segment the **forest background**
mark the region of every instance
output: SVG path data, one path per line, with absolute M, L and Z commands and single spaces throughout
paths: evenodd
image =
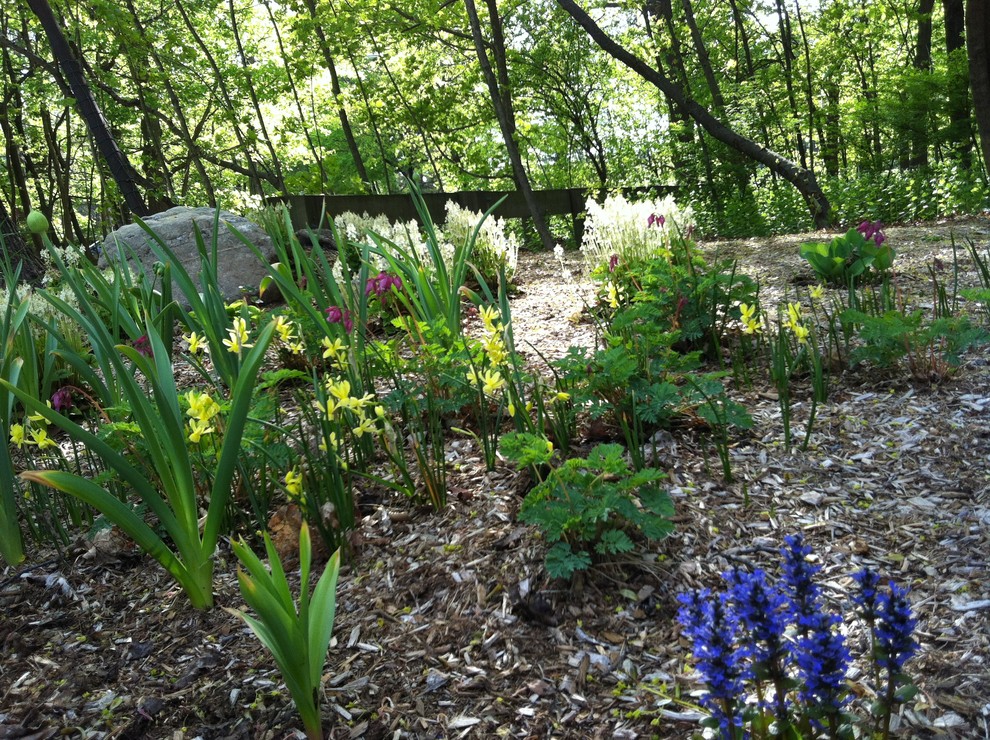
M 0 6 L 0 126 L 5 154 L 0 162 L 0 230 L 14 235 L 32 208 L 51 216 L 54 240 L 88 245 L 124 221 L 178 205 L 217 205 L 241 211 L 262 206 L 264 197 L 303 193 L 401 193 L 413 179 L 425 190 L 516 189 L 674 185 L 707 236 L 732 236 L 790 232 L 866 218 L 903 222 L 983 209 L 989 200 L 983 152 L 990 140 L 990 65 L 987 54 L 987 2 L 955 0 L 653 0 L 575 3 L 569 0 L 422 0 L 350 2 L 343 0 L 14 0 Z M 527 239 L 548 245 L 562 234 L 534 208 Z

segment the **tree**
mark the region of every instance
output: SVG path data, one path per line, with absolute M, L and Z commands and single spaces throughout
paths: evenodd
M 479 17 L 474 0 L 464 0 L 476 52 L 511 164 L 517 188 L 522 194 L 544 248 L 553 249 L 554 240 L 535 198 L 519 150 L 515 118 L 509 86 L 505 41 L 501 21 L 495 0 L 485 0 L 492 32 L 490 43 L 483 37 Z M 494 66 L 489 56 L 489 46 L 494 60 Z
M 692 98 L 685 94 L 684 90 L 669 78 L 618 43 L 602 30 L 574 0 L 557 0 L 558 4 L 575 19 L 604 51 L 627 66 L 655 86 L 713 137 L 751 159 L 766 166 L 774 173 L 794 185 L 804 199 L 817 229 L 830 225 L 830 203 L 820 187 L 812 170 L 802 168 L 780 155 L 735 131 Z
M 990 11 L 987 0 L 968 0 L 966 8 L 966 37 L 973 104 L 985 168 L 990 172 L 990 45 Z
M 127 158 L 118 145 L 83 73 L 82 66 L 72 53 L 60 25 L 47 0 L 28 0 L 28 5 L 41 23 L 55 59 L 66 78 L 79 110 L 128 208 L 137 216 L 147 216 L 149 211 L 138 188 L 137 175 Z

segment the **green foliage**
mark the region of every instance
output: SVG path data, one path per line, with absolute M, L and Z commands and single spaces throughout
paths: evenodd
M 299 534 L 301 591 L 298 608 L 293 600 L 281 562 L 270 538 L 265 533 L 265 543 L 270 568 L 270 572 L 243 542 L 232 542 L 235 555 L 247 571 L 238 570 L 238 580 L 241 593 L 247 603 L 258 614 L 257 618 L 240 611 L 230 610 L 245 622 L 274 657 L 302 721 L 309 740 L 324 739 L 320 710 L 323 670 L 335 620 L 336 586 L 340 563 L 340 551 L 335 551 L 310 596 L 311 545 L 308 527 L 304 522 Z
M 570 578 L 575 572 L 589 567 L 594 556 L 605 557 L 630 552 L 636 547 L 628 533 L 637 532 L 649 540 L 661 540 L 672 532 L 673 505 L 667 493 L 656 484 L 666 476 L 660 471 L 648 468 L 633 472 L 625 459 L 623 446 L 605 443 L 594 448 L 586 458 L 572 458 L 551 469 L 547 476 L 526 496 L 519 513 L 519 520 L 539 526 L 551 545 L 546 558 L 547 573 L 553 578 Z M 501 449 L 505 456 L 520 465 L 546 464 L 551 461 L 552 445 L 538 435 L 514 433 L 503 437 Z
M 848 287 L 860 282 L 875 280 L 891 268 L 895 255 L 894 250 L 886 243 L 877 244 L 875 239 L 868 239 L 856 228 L 851 228 L 845 235 L 832 239 L 829 243 L 809 242 L 801 245 L 800 254 L 810 265 L 820 279 L 834 285 Z
M 990 341 L 990 334 L 980 326 L 974 326 L 966 316 L 944 317 L 926 323 L 922 310 L 916 310 L 908 313 L 898 310 L 889 310 L 878 316 L 849 309 L 840 316 L 843 322 L 858 327 L 858 335 L 863 344 L 852 349 L 851 360 L 855 363 L 866 362 L 880 369 L 892 369 L 905 360 L 913 377 L 929 382 L 941 380 L 950 375 L 961 362 L 961 354 L 970 348 Z

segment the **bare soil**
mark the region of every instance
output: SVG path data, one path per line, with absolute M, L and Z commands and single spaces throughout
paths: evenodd
M 730 565 L 751 564 L 774 570 L 784 534 L 803 532 L 823 569 L 822 582 L 832 605 L 850 615 L 846 596 L 853 572 L 868 563 L 911 589 L 921 651 L 907 667 L 922 691 L 895 716 L 896 737 L 990 738 L 990 349 L 970 353 L 954 376 L 935 384 L 921 383 L 902 373 L 847 372 L 835 379 L 831 400 L 820 409 L 807 452 L 784 450 L 779 408 L 767 379 L 758 377 L 731 390 L 754 416 L 754 428 L 732 440 L 733 483 L 723 481 L 711 441 L 688 429 L 669 437 L 663 463 L 677 510 L 674 535 L 620 562 L 599 565 L 574 584 L 549 581 L 541 565 L 545 548 L 535 531 L 515 521 L 526 483 L 508 465 L 486 473 L 478 450 L 469 439 L 450 440 L 450 502 L 440 514 L 414 509 L 401 499 L 366 503 L 352 559 L 340 576 L 335 637 L 325 676 L 324 722 L 332 738 L 589 738 L 688 737 L 698 729 L 697 680 L 674 618 L 677 592 L 702 585 L 718 586 L 720 572 Z M 197 612 L 160 567 L 118 538 L 81 538 L 64 552 L 33 548 L 25 565 L 0 570 L 0 738 L 287 738 L 300 736 L 300 725 L 271 657 L 226 607 L 241 608 L 232 553 L 225 542 L 218 553 L 215 610 Z M 594 328 L 580 317 L 589 290 L 576 255 L 568 255 L 569 280 L 550 254 L 522 256 L 513 313 L 517 345 L 533 361 L 562 354 L 571 343 L 591 345 Z M 955 239 L 962 286 L 976 284 L 964 238 L 987 250 L 990 221 L 970 219 L 888 229 L 897 251 L 898 284 L 907 302 L 931 306 L 929 267 L 936 258 L 951 271 Z M 808 272 L 796 255 L 800 236 L 706 244 L 707 253 L 739 257 L 741 268 L 761 281 L 764 306 L 801 290 Z M 871 690 L 861 659 L 849 676 L 851 689 L 866 702 Z M 794 427 L 802 435 L 810 408 L 798 390 Z M 862 631 L 852 626 L 848 636 L 854 653 L 862 655 Z

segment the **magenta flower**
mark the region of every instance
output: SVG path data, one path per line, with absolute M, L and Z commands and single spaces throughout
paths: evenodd
M 326 311 L 328 323 L 339 323 L 343 324 L 345 331 L 349 333 L 353 327 L 353 321 L 349 310 L 341 308 L 337 306 L 331 306 Z
M 389 292 L 393 286 L 398 290 L 402 290 L 402 280 L 397 276 L 392 276 L 383 271 L 376 276 L 369 278 L 366 283 L 365 294 L 367 296 L 373 293 L 380 298 Z
M 137 352 L 147 357 L 153 357 L 153 352 L 149 337 L 145 334 L 133 341 L 132 345 Z
M 54 392 L 50 399 L 52 408 L 60 413 L 69 410 L 73 405 L 72 390 L 67 386 L 63 386 Z
M 662 228 L 665 223 L 665 216 L 658 214 L 651 214 L 648 218 L 648 227 L 653 227 Z
M 857 226 L 857 230 L 862 234 L 865 239 L 873 239 L 877 247 L 881 246 L 887 237 L 882 233 L 883 223 L 880 221 L 871 222 L 865 220 Z
M 619 256 L 616 254 L 612 254 L 609 260 L 609 273 L 614 272 L 618 264 L 619 260 Z

